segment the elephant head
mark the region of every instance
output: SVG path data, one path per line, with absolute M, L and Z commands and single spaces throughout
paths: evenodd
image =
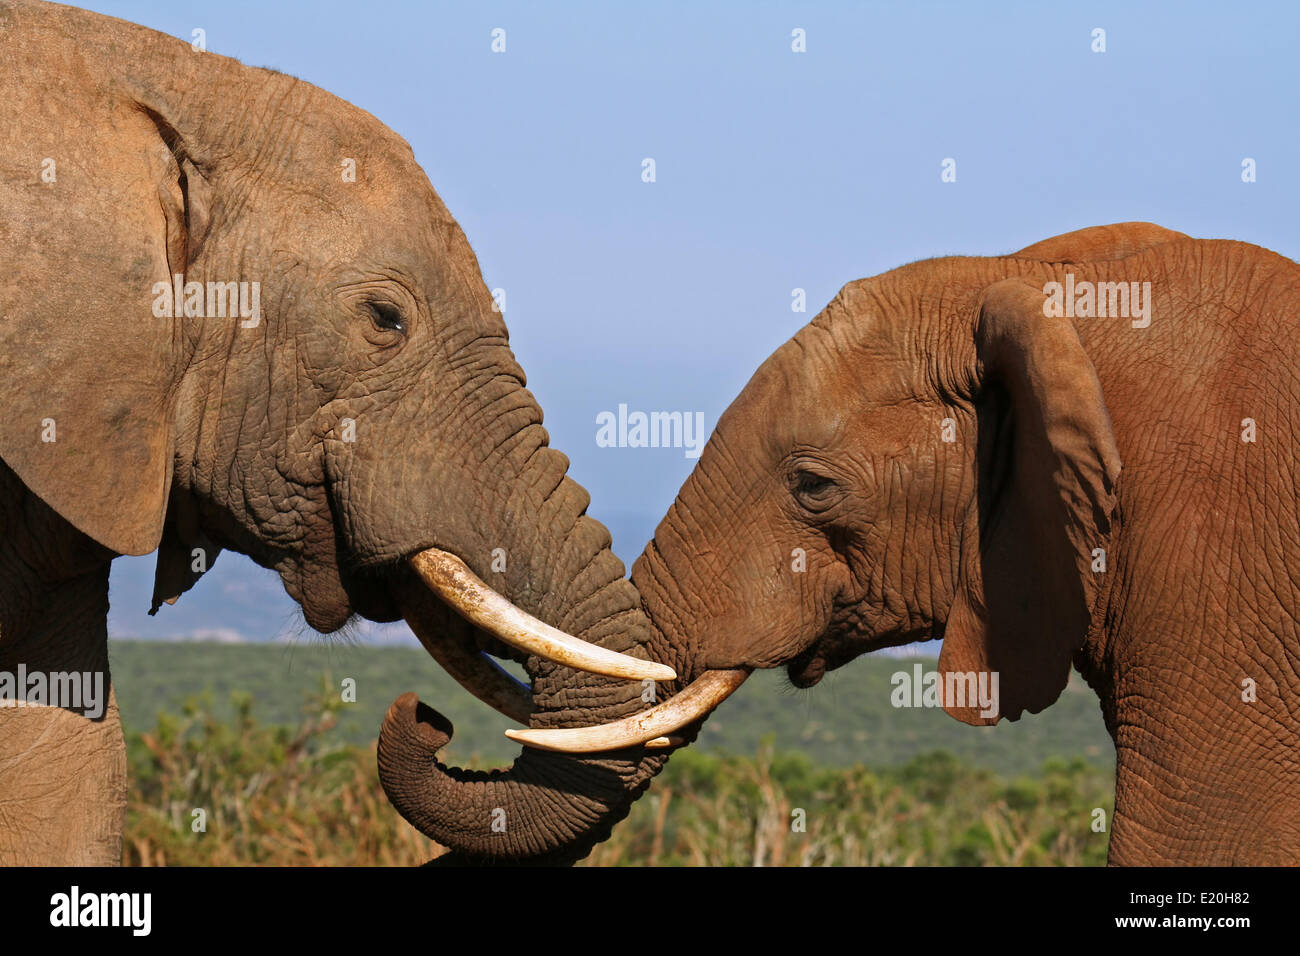
M 1041 710 L 1058 696 L 1088 627 L 1095 591 L 1091 549 L 1105 546 L 1120 463 L 1100 385 L 1072 325 L 1043 315 L 1042 279 L 1020 278 L 1026 263 L 941 258 L 847 285 L 819 316 L 767 360 L 724 415 L 695 468 L 632 573 L 653 620 L 707 636 L 701 663 L 717 668 L 786 666 L 795 686 L 812 687 L 828 672 L 873 649 L 944 636 L 940 673 L 999 673 L 1000 712 L 990 717 L 969 701 L 944 698 L 949 713 L 974 724 Z
M 313 628 L 335 632 L 357 614 L 380 622 L 406 618 L 429 651 L 473 692 L 516 719 L 545 728 L 621 718 L 641 708 L 647 685 L 689 673 L 689 652 L 669 646 L 648 620 L 603 527 L 585 514 L 589 496 L 566 475 L 568 460 L 553 448 L 468 242 L 400 138 L 364 112 L 292 77 L 194 51 L 175 39 L 63 7 L 18 6 L 6 41 L 14 78 L 55 71 L 69 95 L 48 97 L 43 83 L 3 84 L 5 148 L 22 154 L 5 168 L 58 169 L 43 185 L 0 182 L 7 250 L 20 250 L 0 293 L 0 376 L 7 388 L 0 461 L 105 555 L 159 553 L 155 608 L 186 590 L 224 547 L 277 572 Z M 397 807 L 420 828 L 472 858 L 566 860 L 598 840 L 665 760 L 645 750 L 601 760 L 526 751 L 508 771 L 478 776 L 444 768 L 428 759 L 450 729 L 407 696 L 390 711 L 380 752 L 383 780 Z M 486 661 L 483 651 L 525 663 L 532 687 L 521 686 Z M 504 833 L 492 827 L 497 809 L 507 813 Z

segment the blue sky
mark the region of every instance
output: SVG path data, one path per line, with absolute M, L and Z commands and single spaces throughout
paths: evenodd
M 761 361 L 806 322 L 847 282 L 936 254 L 998 254 L 1071 229 L 1112 221 L 1149 220 L 1199 236 L 1246 239 L 1300 260 L 1299 4 L 1255 4 L 691 3 L 208 3 L 90 2 L 88 7 L 185 38 L 201 26 L 209 50 L 295 74 L 370 111 L 404 137 L 473 244 L 489 286 L 505 288 L 512 345 L 543 408 L 553 444 L 566 452 L 626 562 L 638 555 L 693 464 L 679 449 L 598 448 L 595 417 L 624 403 L 633 409 L 703 412 L 709 430 Z M 299 628 L 300 615 L 272 574 L 227 553 L 192 593 L 147 619 L 152 559 L 120 559 L 112 578 L 110 633 L 157 636 L 218 629 L 256 639 Z M 808 313 L 791 312 L 791 289 L 806 289 Z M 940 163 L 955 158 L 957 182 L 940 182 Z M 491 53 L 491 30 L 506 30 L 506 53 Z M 807 53 L 790 50 L 794 28 L 806 30 Z M 1245 156 L 1257 163 L 1257 182 L 1240 181 Z M 1106 53 L 1092 53 L 1092 30 L 1106 30 Z M 656 183 L 641 182 L 645 157 L 656 162 Z

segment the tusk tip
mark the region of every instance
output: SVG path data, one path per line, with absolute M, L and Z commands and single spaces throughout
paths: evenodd
M 435 549 L 427 549 L 409 560 L 425 586 L 465 620 L 510 645 L 547 660 L 572 668 L 615 678 L 631 680 L 674 681 L 678 677 L 674 669 L 659 663 L 608 650 L 559 630 L 516 606 L 507 597 L 487 586 L 458 556 Z
M 648 662 L 642 679 L 650 679 L 659 682 L 664 682 L 675 681 L 677 678 L 677 673 L 672 667 L 654 662 Z
M 532 748 L 559 753 L 604 753 L 628 749 L 642 744 L 636 740 L 622 741 L 596 742 L 575 746 L 563 730 L 525 729 L 508 729 L 504 731 L 506 737 L 515 742 Z M 670 738 L 660 737 L 666 742 L 663 746 L 672 746 Z M 678 745 L 682 742 L 681 738 L 677 738 Z M 644 746 L 650 747 L 654 740 Z
M 645 745 L 655 750 L 684 745 L 685 737 L 675 732 L 705 717 L 743 683 L 751 671 L 747 666 L 726 670 L 708 670 L 675 696 L 649 710 L 609 723 L 590 727 L 511 730 L 506 731 L 507 738 L 525 745 L 546 750 L 571 753 L 605 753 Z
M 514 742 L 537 749 L 557 751 L 561 749 L 548 745 L 544 731 L 540 737 L 533 731 L 526 729 L 521 730 L 512 728 L 504 731 L 505 736 Z

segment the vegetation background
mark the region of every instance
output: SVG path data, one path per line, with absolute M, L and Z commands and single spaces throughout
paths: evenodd
M 762 672 L 706 722 L 697 744 L 675 755 L 626 821 L 584 863 L 592 865 L 1103 865 L 1111 809 L 1114 755 L 1092 692 L 1075 678 L 1054 707 L 1013 724 L 971 729 L 937 710 L 893 708 L 891 674 L 934 665 L 931 658 L 865 657 L 842 669 L 815 691 L 795 691 L 779 672 Z M 287 645 L 178 643 L 115 640 L 109 651 L 127 738 L 131 785 L 124 862 L 130 865 L 406 865 L 425 862 L 443 851 L 396 816 L 378 783 L 373 746 L 383 714 L 396 695 L 411 689 L 451 719 L 457 731 L 442 759 L 481 768 L 510 762 L 516 750 L 501 734 L 509 723 L 456 686 L 421 650 L 316 642 Z M 343 680 L 355 680 L 356 702 L 343 701 Z

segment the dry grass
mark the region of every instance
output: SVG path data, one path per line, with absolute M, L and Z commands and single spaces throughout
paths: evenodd
M 1111 777 L 1081 762 L 1051 762 L 1036 779 L 1007 780 L 963 765 L 944 752 L 925 755 L 898 769 L 817 768 L 800 755 L 776 754 L 764 746 L 754 758 L 716 757 L 689 750 L 679 753 L 606 844 L 598 846 L 584 865 L 830 866 L 834 865 L 1097 865 L 1105 862 L 1106 834 L 1091 831 L 1095 807 L 1110 815 Z M 389 806 L 377 778 L 374 749 L 323 742 L 339 708 L 336 693 L 315 699 L 298 729 L 258 725 L 248 699 L 237 700 L 232 723 L 217 722 L 201 702 L 191 701 L 180 716 L 161 715 L 155 729 L 130 741 L 131 789 L 123 863 L 133 865 L 414 865 L 440 854 L 441 848 L 409 827 Z M 204 810 L 206 830 L 196 832 L 196 809 Z

